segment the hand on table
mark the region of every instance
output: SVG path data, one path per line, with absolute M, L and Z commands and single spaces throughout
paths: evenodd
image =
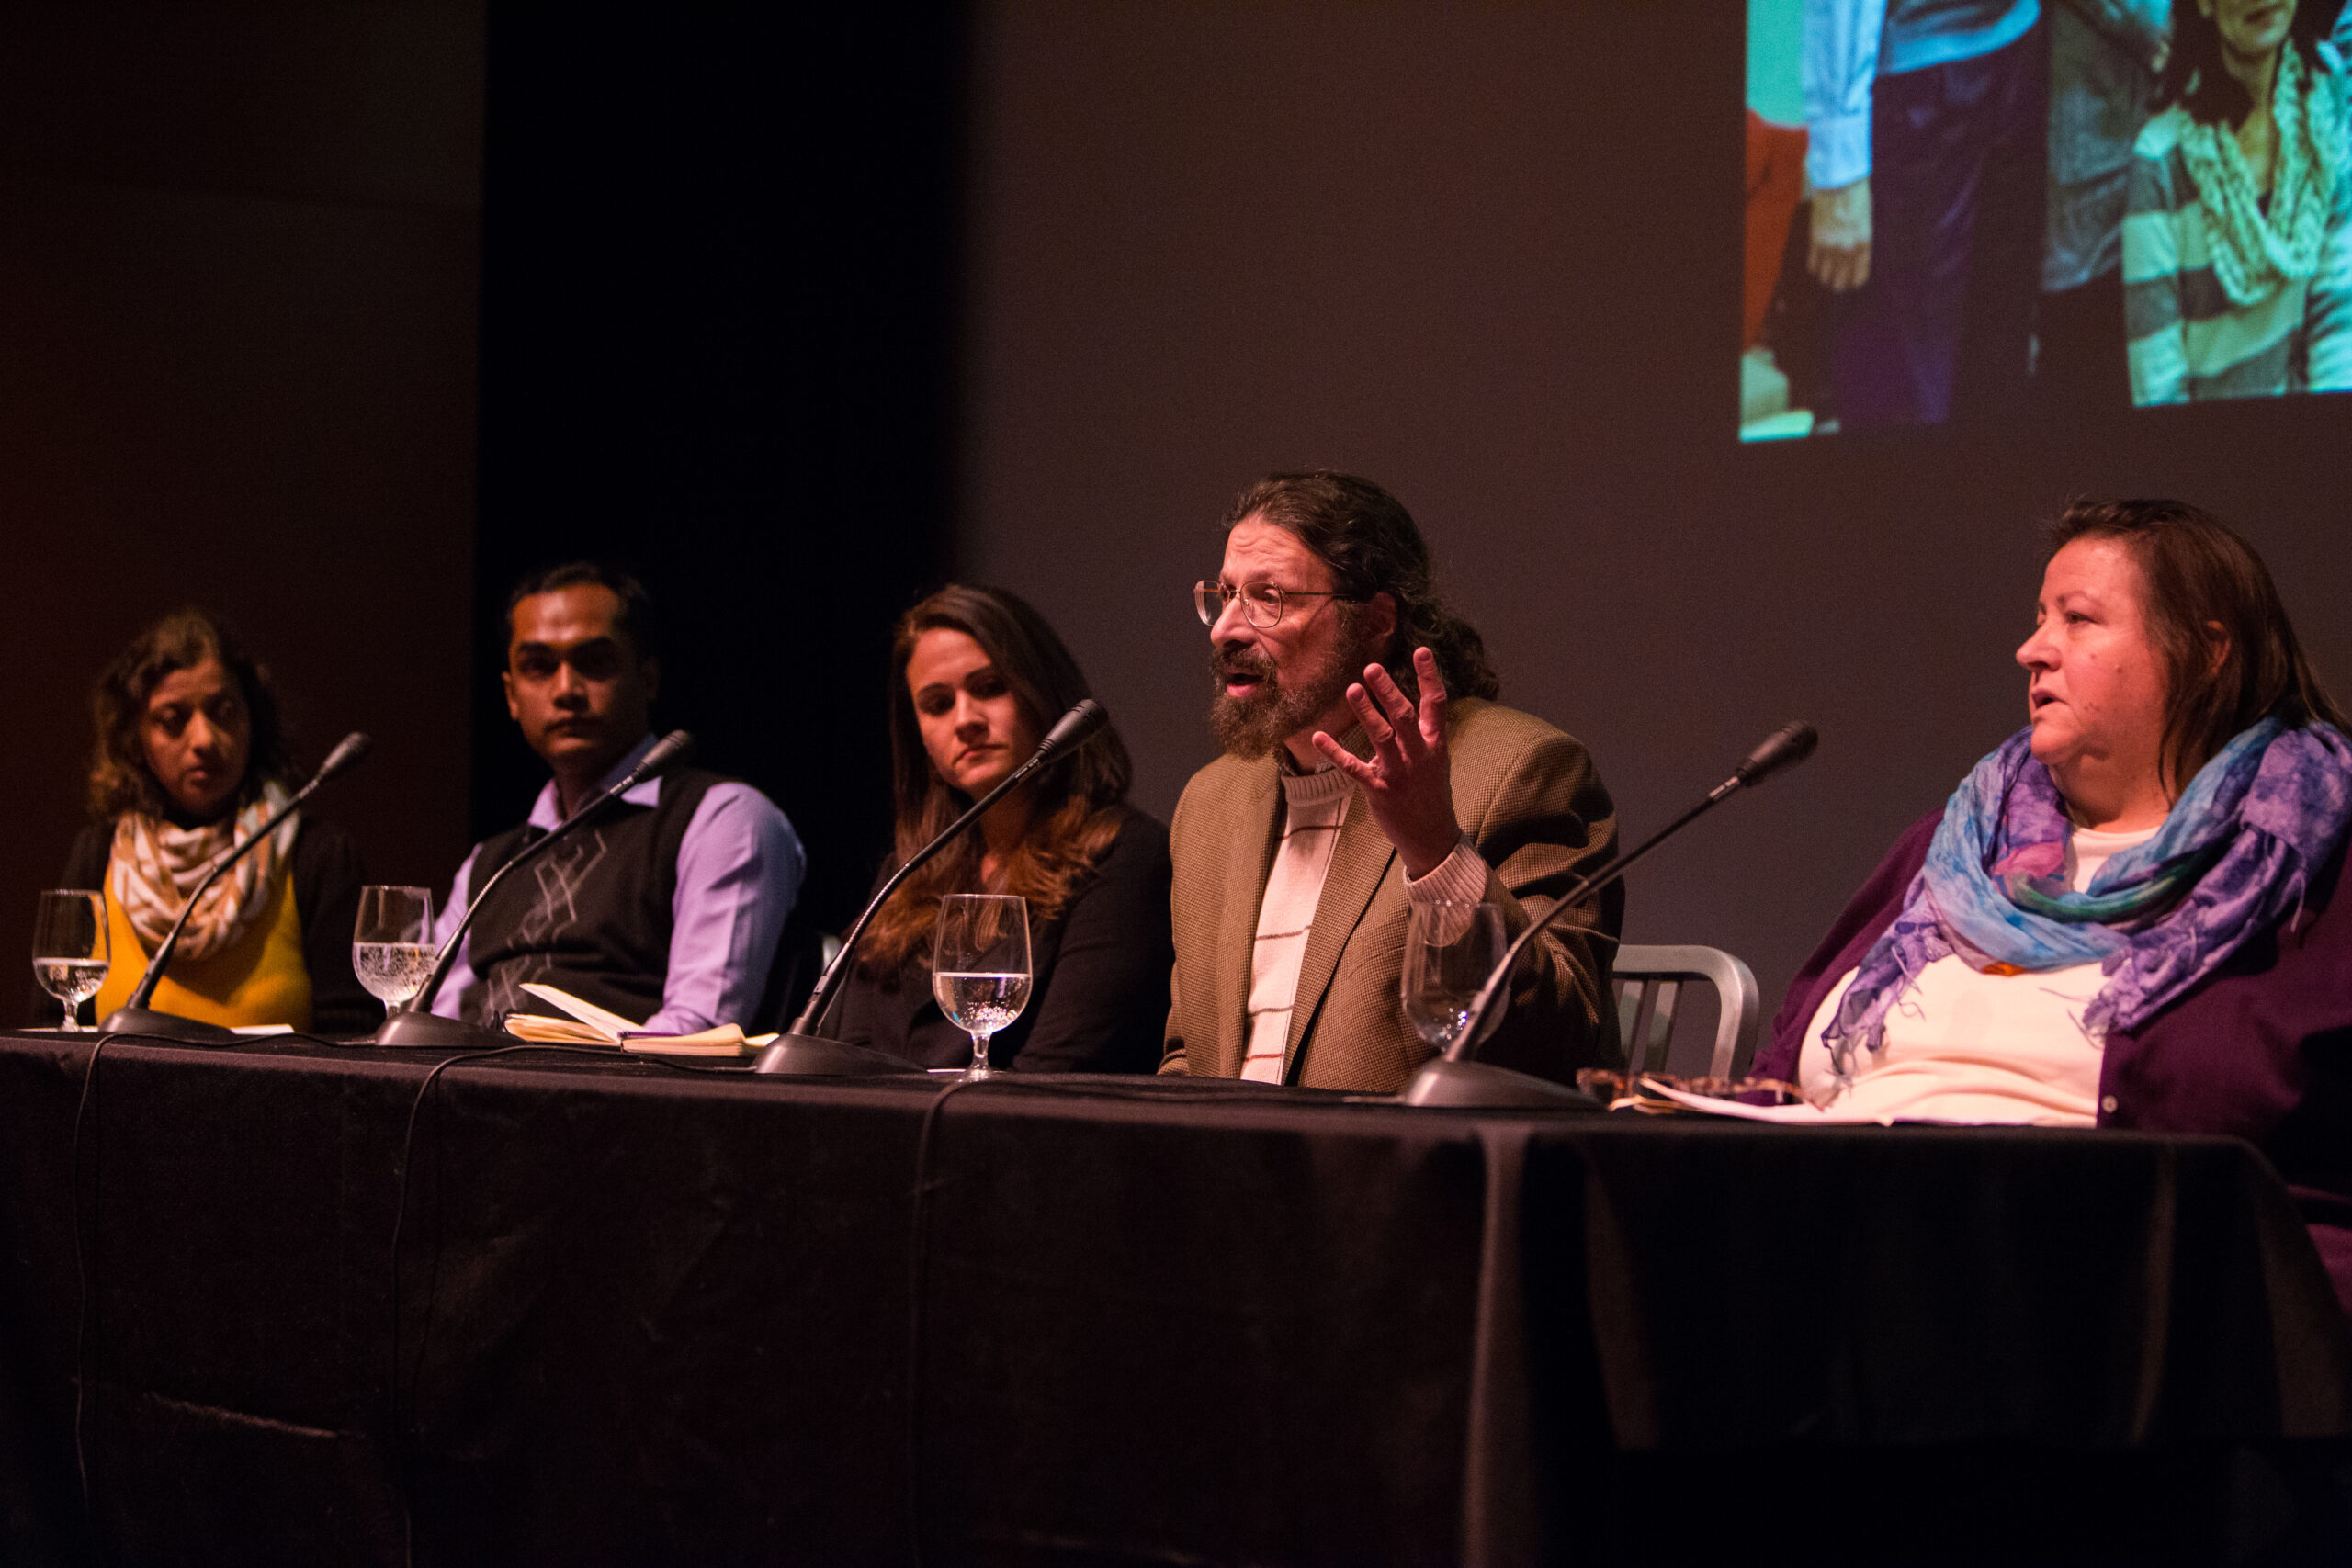
M 1363 786 L 1377 825 L 1397 850 L 1408 877 L 1424 877 L 1451 854 L 1462 838 L 1452 803 L 1444 721 L 1447 694 L 1432 652 L 1426 648 L 1415 649 L 1414 666 L 1420 694 L 1418 708 L 1382 666 L 1367 665 L 1363 683 L 1350 685 L 1345 695 L 1363 723 L 1374 749 L 1369 761 L 1356 758 L 1326 732 L 1317 730 L 1311 740 L 1323 753 Z

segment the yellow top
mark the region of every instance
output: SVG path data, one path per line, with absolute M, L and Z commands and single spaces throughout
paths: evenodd
M 289 864 L 280 872 L 267 908 L 232 946 L 197 962 L 183 953 L 175 956 L 150 1003 L 154 1010 L 227 1027 L 284 1023 L 306 1032 L 312 1022 L 312 1000 Z M 96 1000 L 95 1017 L 102 1020 L 125 1003 L 145 975 L 148 953 L 121 906 L 110 897 L 107 902 L 112 965 Z

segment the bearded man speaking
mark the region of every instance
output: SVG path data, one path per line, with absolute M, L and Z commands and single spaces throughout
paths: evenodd
M 1410 907 L 1437 900 L 1497 903 L 1510 936 L 1549 910 L 1582 873 L 1610 858 L 1615 837 L 1612 803 L 1582 744 L 1539 718 L 1496 704 L 1499 687 L 1476 631 L 1438 602 L 1426 542 L 1405 507 L 1375 483 L 1346 474 L 1277 474 L 1248 489 L 1227 513 L 1221 574 L 1193 591 L 1212 639 L 1213 727 L 1225 753 L 1189 781 L 1171 826 L 1175 963 L 1162 1071 L 1381 1092 L 1396 1090 L 1431 1054 L 1404 1013 L 1399 983 Z M 1504 1019 L 1478 1051 L 1481 1058 L 1560 1080 L 1600 1060 L 1614 1036 L 1609 962 L 1622 921 L 1622 889 L 1616 885 L 1568 911 L 1521 957 Z

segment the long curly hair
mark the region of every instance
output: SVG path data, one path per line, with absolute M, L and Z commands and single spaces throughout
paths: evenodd
M 1385 592 L 1396 603 L 1396 627 L 1379 660 L 1408 697 L 1419 696 L 1411 660 L 1415 647 L 1430 647 L 1449 696 L 1498 698 L 1500 685 L 1476 627 L 1446 608 L 1436 592 L 1430 549 L 1403 503 L 1374 481 L 1344 473 L 1318 470 L 1272 474 L 1246 489 L 1222 521 L 1226 532 L 1253 516 L 1290 532 L 1331 568 L 1343 609 Z
M 131 811 L 164 818 L 172 807 L 147 764 L 141 729 L 150 698 L 166 676 L 217 658 L 240 686 L 251 726 L 247 767 L 232 807 L 232 812 L 257 798 L 267 782 L 291 783 L 295 771 L 272 677 L 227 621 L 209 611 L 191 606 L 174 612 L 146 627 L 99 675 L 90 693 L 95 739 L 85 803 L 92 819 L 105 825 Z
M 906 674 L 916 643 L 928 631 L 949 628 L 970 636 L 1006 679 L 1025 719 L 1040 735 L 1068 709 L 1092 694 L 1077 663 L 1046 620 L 1023 599 L 1002 589 L 952 584 L 923 599 L 902 615 L 895 629 L 888 694 L 895 827 L 891 870 L 902 864 L 973 802 L 940 777 L 924 747 Z M 1004 871 L 1004 890 L 1026 898 L 1035 923 L 1057 919 L 1117 836 L 1133 766 L 1114 728 L 1107 727 L 1041 772 L 1030 785 L 1035 804 L 1029 833 Z M 981 836 L 970 831 L 918 871 L 877 913 L 861 948 L 861 967 L 876 978 L 894 974 L 911 957 L 924 960 L 943 896 L 983 891 Z

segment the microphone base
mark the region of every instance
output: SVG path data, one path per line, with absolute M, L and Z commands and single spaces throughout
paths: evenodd
M 405 1008 L 390 1011 L 381 1026 L 364 1042 L 379 1047 L 439 1049 L 457 1051 L 492 1050 L 526 1043 L 514 1036 L 491 1031 L 465 1021 Z
M 213 1045 L 240 1043 L 243 1039 L 227 1028 L 143 1007 L 125 1007 L 118 1010 L 97 1025 L 100 1032 L 166 1038 L 182 1043 Z
M 1400 1103 L 1418 1106 L 1466 1109 L 1544 1109 L 1598 1112 L 1605 1109 L 1600 1102 L 1578 1089 L 1493 1065 L 1439 1056 L 1426 1064 L 1397 1097 Z
M 817 1077 L 856 1077 L 922 1074 L 924 1069 L 898 1056 L 878 1050 L 814 1036 L 784 1034 L 764 1048 L 751 1068 L 756 1074 Z

